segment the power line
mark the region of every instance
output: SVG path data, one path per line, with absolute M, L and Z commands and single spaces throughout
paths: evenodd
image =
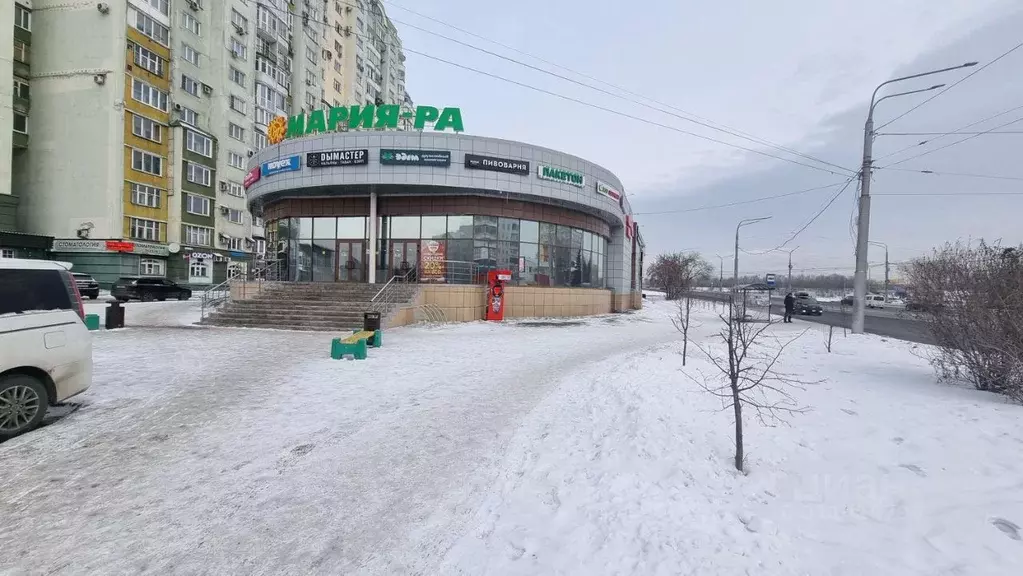
M 743 201 L 739 201 L 723 204 L 684 209 L 652 212 L 637 212 L 632 215 L 636 216 L 647 215 L 659 215 L 668 214 L 687 213 L 720 208 L 724 208 L 755 203 L 798 195 L 834 187 L 843 184 L 843 182 L 838 182 L 832 184 L 770 196 L 757 198 Z
M 874 159 L 875 162 L 900 154 L 905 151 L 933 142 L 952 135 L 964 134 L 964 130 L 978 125 L 1023 108 L 1023 104 L 1006 110 L 980 120 L 971 123 L 953 131 L 941 133 L 935 138 L 922 141 L 916 144 L 910 145 L 883 156 Z M 969 133 L 977 136 L 994 133 L 997 128 L 995 129 L 974 133 Z
M 797 237 L 818 219 L 846 190 L 853 181 L 857 179 L 857 175 L 854 175 L 844 182 L 842 187 L 810 220 L 783 242 L 777 246 L 771 249 L 759 252 L 755 254 L 748 252 L 748 254 L 757 255 L 761 255 L 777 251 L 784 247 Z
M 1023 191 L 1010 191 L 1006 192 L 953 192 L 943 193 L 937 192 L 915 193 L 887 193 L 873 194 L 870 196 L 916 196 L 925 197 L 948 196 L 957 196 L 961 197 L 974 196 L 1023 196 Z
M 877 131 L 902 118 L 943 94 L 1002 59 L 1023 46 L 1023 41 L 964 77 L 960 79 L 906 111 L 878 127 Z
M 1005 176 L 978 174 L 969 173 L 947 172 L 928 170 L 923 170 L 889 167 L 880 167 L 875 170 L 888 170 L 942 176 L 947 176 L 968 177 L 1000 180 L 1023 181 L 1023 177 Z
M 942 150 L 952 147 L 976 138 L 985 133 L 1014 124 L 1023 120 L 1023 116 L 1009 122 L 999 125 L 989 131 L 978 134 L 975 134 L 962 139 L 937 148 L 926 151 L 921 153 L 892 163 L 887 166 L 878 168 L 880 169 L 889 168 L 930 154 Z
M 947 135 L 947 132 L 887 132 L 883 133 L 875 133 L 875 136 L 920 136 Z M 965 135 L 980 135 L 985 134 L 996 135 L 1000 134 L 1011 135 L 1023 134 L 1023 131 L 1015 130 L 1006 130 L 1008 131 L 980 132 L 971 132 L 957 131 L 956 134 Z
M 638 104 L 669 115 L 761 144 L 784 150 L 822 164 L 831 165 L 846 172 L 838 173 L 828 169 L 757 150 L 678 128 L 571 97 L 494 74 L 402 46 L 401 50 L 453 66 L 477 73 L 589 107 L 612 113 L 616 115 L 671 130 L 707 141 L 825 172 L 838 176 L 844 177 L 853 171 L 847 168 L 818 159 L 790 149 L 748 136 L 742 136 L 737 132 L 732 132 L 648 105 L 622 96 L 528 64 L 410 24 L 392 19 L 400 23 L 480 51 L 603 93 Z M 353 31 L 355 36 L 373 40 L 371 36 Z M 326 27 L 324 23 L 310 19 L 310 22 Z M 271 6 L 270 9 L 282 14 L 282 10 Z M 348 2 L 338 2 L 350 6 L 357 6 Z M 396 48 L 393 44 L 383 42 L 385 45 Z

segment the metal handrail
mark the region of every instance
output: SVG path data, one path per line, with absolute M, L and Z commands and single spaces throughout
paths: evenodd
M 203 291 L 200 299 L 201 305 L 201 319 L 205 318 L 207 314 L 207 310 L 229 299 L 230 297 L 230 283 L 232 279 L 228 279 Z
M 374 296 L 371 300 L 371 306 L 376 312 L 383 305 L 390 304 L 388 297 L 383 297 L 390 286 L 391 287 L 398 282 L 407 283 L 408 279 L 417 272 L 417 268 L 413 267 L 408 270 L 405 274 L 392 276 L 388 281 Z

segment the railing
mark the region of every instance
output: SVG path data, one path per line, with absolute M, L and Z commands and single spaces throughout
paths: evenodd
M 211 287 L 203 292 L 201 296 L 201 319 L 205 319 L 208 313 L 216 306 L 224 302 L 230 298 L 230 283 L 232 279 L 228 279 L 221 283 Z
M 389 279 L 387 283 L 377 292 L 371 300 L 371 310 L 382 313 L 398 303 L 399 296 L 401 293 L 398 288 L 398 284 L 406 284 L 415 279 L 417 270 L 416 268 L 410 268 L 402 274 L 396 274 Z
M 481 265 L 477 262 L 467 261 L 444 260 L 427 262 L 428 266 L 424 267 L 414 281 L 421 283 L 437 283 L 466 285 L 486 283 L 486 276 Z

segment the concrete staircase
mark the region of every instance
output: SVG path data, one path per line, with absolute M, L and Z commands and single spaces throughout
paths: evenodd
M 201 322 L 205 325 L 319 331 L 340 331 L 361 329 L 363 324 L 363 313 L 372 310 L 371 301 L 384 284 L 346 283 L 288 283 L 282 282 L 269 285 L 256 297 L 244 300 L 231 300 L 209 315 Z M 414 300 L 418 288 L 416 284 L 393 283 L 387 288 L 386 297 L 380 299 L 389 303 L 378 306 L 384 323 L 390 313 Z

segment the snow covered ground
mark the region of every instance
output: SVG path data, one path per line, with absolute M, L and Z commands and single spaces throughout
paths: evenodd
M 125 327 L 160 327 L 189 326 L 199 321 L 201 317 L 201 303 L 199 297 L 195 297 L 186 301 L 145 302 L 131 301 L 121 304 L 125 309 Z M 85 314 L 99 314 L 101 326 L 105 323 L 105 311 L 109 304 L 102 295 L 98 300 L 85 300 Z
M 732 470 L 732 419 L 728 412 L 680 372 L 678 335 L 666 318 L 672 304 L 650 297 L 640 313 L 586 319 L 422 326 L 391 330 L 366 361 L 330 361 L 328 336 L 314 333 L 186 327 L 197 318 L 196 302 L 128 303 L 129 329 L 95 333 L 95 385 L 78 399 L 81 409 L 38 430 L 0 445 L 0 574 L 772 574 L 1016 574 L 1023 565 L 1023 544 L 1012 526 L 1023 524 L 1023 432 L 1019 425 L 1023 408 L 968 390 L 935 384 L 922 347 L 873 337 L 836 336 L 832 354 L 826 353 L 821 329 L 800 322 L 771 329 L 784 337 L 812 328 L 788 350 L 782 369 L 827 381 L 795 394 L 813 412 L 789 418 L 790 427 L 765 428 L 747 419 L 748 475 Z M 700 308 L 695 338 L 705 343 L 717 328 L 711 311 Z M 713 372 L 690 346 L 690 374 Z

